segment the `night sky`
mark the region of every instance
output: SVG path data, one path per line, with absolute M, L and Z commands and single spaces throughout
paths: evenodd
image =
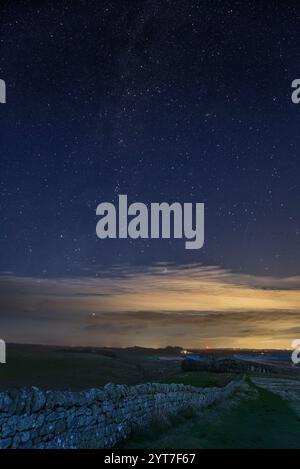
M 0 262 L 1 278 L 0 336 L 9 340 L 54 343 L 133 345 L 202 344 L 208 340 L 214 346 L 227 345 L 290 346 L 290 338 L 297 338 L 297 311 L 300 306 L 300 219 L 299 215 L 300 133 L 300 107 L 291 102 L 291 82 L 300 76 L 300 2 L 258 1 L 165 1 L 155 0 L 129 1 L 2 1 L 0 8 L 0 76 L 7 84 L 7 103 L 0 106 L 0 189 L 1 199 Z M 101 240 L 96 237 L 96 206 L 103 201 L 117 203 L 119 194 L 128 194 L 129 202 L 205 202 L 205 247 L 200 250 L 185 250 L 183 240 Z M 231 297 L 220 309 L 219 298 L 224 299 L 224 287 L 244 292 L 240 303 L 234 303 Z M 178 311 L 171 294 L 174 290 L 182 304 Z M 251 304 L 244 298 L 260 298 L 263 303 Z M 191 304 L 191 282 L 198 296 Z M 208 288 L 213 302 L 202 301 Z M 167 286 L 160 292 L 162 275 Z M 274 324 L 274 334 L 269 336 L 270 324 Z M 134 342 L 137 331 L 141 342 Z M 168 296 L 168 305 L 160 300 Z M 113 304 L 106 303 L 107 298 L 114 299 Z

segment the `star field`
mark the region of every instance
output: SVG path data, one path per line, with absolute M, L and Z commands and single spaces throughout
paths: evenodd
M 0 173 L 1 215 L 0 248 L 1 271 L 30 277 L 97 276 L 102 267 L 118 264 L 148 265 L 158 262 L 215 264 L 238 272 L 258 275 L 299 275 L 300 220 L 299 216 L 300 108 L 291 103 L 291 81 L 300 76 L 300 48 L 299 10 L 297 2 L 282 3 L 265 1 L 170 1 L 146 0 L 141 2 L 85 1 L 72 2 L 60 1 L 24 1 L 1 3 L 0 40 L 0 76 L 7 82 L 7 104 L 0 106 Z M 205 202 L 205 247 L 199 251 L 185 251 L 180 240 L 98 240 L 95 233 L 97 205 L 103 201 L 116 202 L 119 194 L 128 194 L 129 202 Z

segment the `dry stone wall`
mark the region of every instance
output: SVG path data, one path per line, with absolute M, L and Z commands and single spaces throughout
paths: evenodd
M 62 391 L 42 391 L 37 388 L 23 389 L 12 392 L 0 392 L 0 448 L 111 448 L 121 440 L 129 436 L 131 432 L 150 425 L 153 420 L 172 416 L 188 409 L 200 410 L 216 402 L 227 398 L 235 392 L 241 385 L 242 381 L 233 381 L 223 388 L 200 388 L 178 384 L 143 384 L 134 386 L 118 385 L 109 384 L 100 389 L 92 389 L 80 392 Z

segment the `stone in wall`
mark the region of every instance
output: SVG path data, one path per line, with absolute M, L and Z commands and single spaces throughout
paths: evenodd
M 175 415 L 187 409 L 199 410 L 228 397 L 241 387 L 242 381 L 238 380 L 230 383 L 225 388 L 199 388 L 178 384 L 141 384 L 136 386 L 116 385 L 109 384 L 101 389 L 92 389 L 80 392 L 60 391 L 43 391 L 36 388 L 22 389 L 11 392 L 0 392 L 0 449 L 17 448 L 111 448 L 121 440 L 129 436 L 132 431 L 149 426 L 154 419 Z

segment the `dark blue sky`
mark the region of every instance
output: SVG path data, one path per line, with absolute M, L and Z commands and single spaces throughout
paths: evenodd
M 7 104 L 0 107 L 0 164 L 1 218 L 0 243 L 1 271 L 23 276 L 48 277 L 91 275 L 100 271 L 103 264 L 151 264 L 155 262 L 200 263 L 257 275 L 290 276 L 299 274 L 300 222 L 299 212 L 300 132 L 300 107 L 291 103 L 291 81 L 300 77 L 300 50 L 299 3 L 291 1 L 286 5 L 276 1 L 133 1 L 129 2 L 95 1 L 3 1 L 1 5 L 0 34 L 0 77 L 7 82 Z M 103 201 L 116 202 L 118 194 L 128 194 L 129 201 L 154 202 L 206 202 L 205 248 L 198 251 L 186 251 L 181 240 L 98 240 L 95 233 L 97 205 Z

